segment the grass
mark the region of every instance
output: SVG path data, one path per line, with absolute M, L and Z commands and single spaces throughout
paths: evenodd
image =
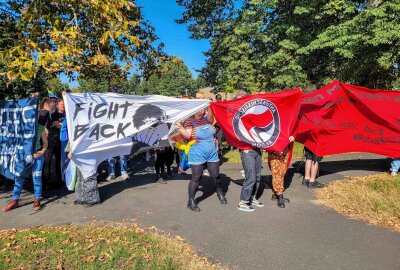
M 190 246 L 185 243 L 183 239 L 178 236 L 174 239 L 142 229 L 136 225 L 120 226 L 107 226 L 90 225 L 82 226 L 68 225 L 70 226 L 47 227 L 19 230 L 0 231 L 0 269 L 125 269 L 145 270 L 150 269 L 170 270 L 175 269 L 202 269 L 209 270 L 226 269 L 211 263 L 206 259 L 196 254 Z M 152 230 L 156 230 L 153 226 Z
M 223 157 L 225 158 L 226 162 L 233 163 L 239 163 L 241 162 L 240 155 L 238 150 L 230 151 L 229 152 L 229 147 L 226 143 L 224 144 L 223 145 L 223 150 L 224 154 Z M 293 159 L 299 159 L 303 157 L 303 145 L 297 142 L 294 143 L 293 154 Z M 268 155 L 264 153 L 263 157 L 263 161 L 265 161 L 266 163 Z
M 373 175 L 375 176 L 349 178 L 351 179 L 343 181 L 336 181 L 331 183 L 326 187 L 316 191 L 317 202 L 331 208 L 344 215 L 367 222 L 371 224 L 382 226 L 400 232 L 400 175 L 394 177 L 388 174 Z

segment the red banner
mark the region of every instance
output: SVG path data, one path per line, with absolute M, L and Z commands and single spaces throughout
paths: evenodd
M 230 101 L 211 103 L 211 109 L 226 138 L 228 144 L 243 149 L 248 149 L 257 147 L 272 151 L 282 152 L 289 143 L 289 136 L 294 135 L 295 127 L 302 97 L 302 91 L 298 88 L 277 93 L 267 94 L 258 94 L 245 97 Z
M 300 120 L 298 128 L 297 141 L 301 142 L 317 155 L 321 156 L 351 152 L 366 152 L 379 154 L 391 157 L 400 157 L 400 91 L 386 90 L 377 90 L 354 86 L 336 81 L 333 82 L 322 88 L 310 94 L 304 96 L 300 112 Z

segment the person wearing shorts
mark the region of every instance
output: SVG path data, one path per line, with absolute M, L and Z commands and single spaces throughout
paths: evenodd
M 316 180 L 319 168 L 319 162 L 322 161 L 323 157 L 315 155 L 313 152 L 306 147 L 304 147 L 304 154 L 306 159 L 305 168 L 305 172 L 302 184 L 308 187 L 309 188 L 321 188 L 325 185 L 321 183 Z
M 188 162 L 190 165 L 192 173 L 192 177 L 189 183 L 188 189 L 189 199 L 187 207 L 193 211 L 199 212 L 200 210 L 195 199 L 195 194 L 197 190 L 205 168 L 207 169 L 215 187 L 218 199 L 220 200 L 221 204 L 227 204 L 227 201 L 221 187 L 221 182 L 219 174 L 219 160 L 217 148 L 217 144 L 215 138 L 215 130 L 212 124 L 214 120 L 214 117 L 211 112 L 206 113 L 204 109 L 196 113 L 196 114 L 185 121 L 183 127 L 179 122 L 176 125 L 179 131 L 184 137 L 190 141 L 195 140 L 196 142 L 191 147 L 188 156 Z

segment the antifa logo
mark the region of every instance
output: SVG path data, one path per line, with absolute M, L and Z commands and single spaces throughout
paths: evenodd
M 264 99 L 255 99 L 257 100 L 252 100 L 243 105 L 238 112 L 234 115 L 233 122 L 233 129 L 238 139 L 255 147 L 264 148 L 272 146 L 276 141 L 278 137 L 280 128 L 280 120 L 278 111 L 274 103 Z

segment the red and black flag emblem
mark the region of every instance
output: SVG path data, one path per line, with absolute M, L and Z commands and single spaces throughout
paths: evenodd
M 233 146 L 240 148 L 245 147 L 257 147 L 272 151 L 282 152 L 289 142 L 289 136 L 293 135 L 302 96 L 301 89 L 294 89 L 277 93 L 267 94 L 260 94 L 248 96 L 235 100 L 223 102 L 215 102 L 210 105 L 218 122 L 223 131 L 228 143 Z

